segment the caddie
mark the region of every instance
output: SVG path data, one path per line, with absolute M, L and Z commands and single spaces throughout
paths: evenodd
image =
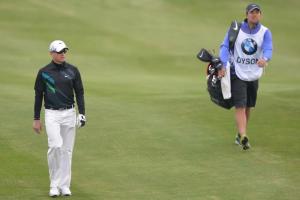
M 265 68 L 272 57 L 272 51 L 273 47 L 272 42 L 272 36 L 271 31 L 260 23 L 262 15 L 262 11 L 259 5 L 253 3 L 246 6 L 246 18 L 241 24 L 233 49 L 229 48 L 229 31 L 228 31 L 220 48 L 220 58 L 223 64 L 223 68 L 219 71 L 218 76 L 220 77 L 224 77 L 228 61 L 231 67 L 230 73 L 231 77 L 231 92 L 233 103 L 235 107 L 235 119 L 238 132 L 236 136 L 235 143 L 241 145 L 244 150 L 250 149 L 249 139 L 247 133 L 247 125 L 249 120 L 251 108 L 255 107 L 256 103 L 259 80 L 263 73 L 263 69 Z M 238 29 L 237 25 L 234 29 Z

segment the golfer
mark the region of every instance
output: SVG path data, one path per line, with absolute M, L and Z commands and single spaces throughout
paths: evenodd
M 77 68 L 65 61 L 68 48 L 64 42 L 60 40 L 55 40 L 50 45 L 49 49 L 52 61 L 44 67 L 40 69 L 37 75 L 34 88 L 35 90 L 34 115 L 33 128 L 36 133 L 40 134 L 42 127 L 40 116 L 41 108 L 43 99 L 44 99 L 45 115 L 45 125 L 48 138 L 48 151 L 47 155 L 50 179 L 50 187 L 49 196 L 56 197 L 60 195 L 67 196 L 71 195 L 70 187 L 71 179 L 71 170 L 72 154 L 75 138 L 75 132 L 76 126 L 81 127 L 85 125 L 85 115 L 84 92 L 80 74 Z M 76 121 L 76 112 L 74 104 L 74 94 L 75 92 L 79 114 Z
M 231 80 L 231 88 L 232 98 L 235 108 L 235 118 L 238 132 L 236 138 L 235 143 L 241 145 L 244 150 L 250 149 L 249 139 L 247 135 L 247 125 L 249 120 L 251 108 L 255 107 L 256 103 L 259 79 L 262 76 L 263 70 L 266 67 L 272 56 L 272 36 L 270 31 L 267 27 L 263 26 L 260 22 L 262 16 L 262 12 L 260 6 L 256 4 L 249 4 L 246 8 L 246 18 L 242 23 L 233 50 L 230 50 L 229 43 L 228 32 L 220 48 L 220 57 L 224 67 L 219 72 L 219 77 L 223 77 L 225 74 L 225 69 L 228 61 L 230 62 Z

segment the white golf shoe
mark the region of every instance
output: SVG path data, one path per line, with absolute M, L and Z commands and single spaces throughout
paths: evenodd
M 51 189 L 50 187 L 49 196 L 52 197 L 58 197 L 60 194 L 60 192 L 58 188 L 54 187 L 52 187 Z
M 72 194 L 69 188 L 61 188 L 61 195 L 64 196 L 71 196 Z

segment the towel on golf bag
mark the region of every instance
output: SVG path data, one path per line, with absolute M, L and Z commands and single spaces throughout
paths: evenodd
M 230 99 L 231 97 L 231 85 L 230 68 L 230 64 L 228 61 L 227 63 L 225 71 L 226 70 L 225 76 L 222 78 L 221 79 L 221 86 L 222 94 L 224 99 Z

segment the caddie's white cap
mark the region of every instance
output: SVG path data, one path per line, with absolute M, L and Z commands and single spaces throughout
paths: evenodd
M 49 51 L 52 52 L 59 52 L 63 50 L 64 49 L 69 49 L 66 45 L 62 40 L 55 40 L 52 42 L 51 43 L 49 47 Z

